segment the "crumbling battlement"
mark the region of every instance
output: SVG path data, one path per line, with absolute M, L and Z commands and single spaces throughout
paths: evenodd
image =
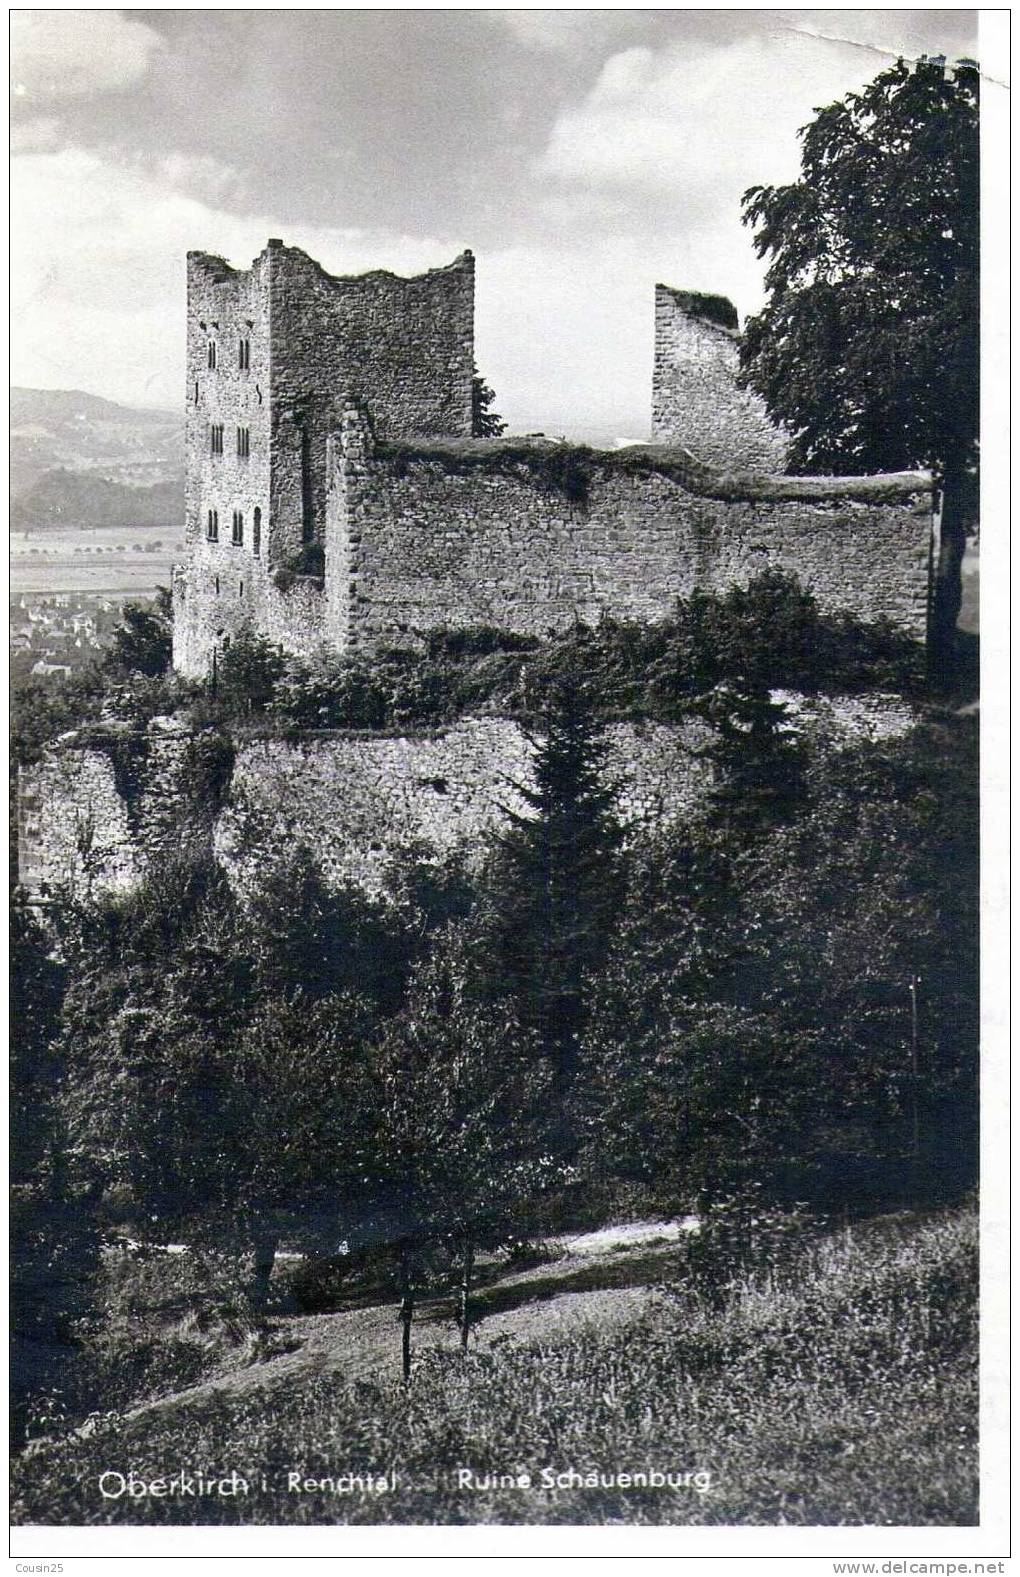
M 785 469 L 789 438 L 771 419 L 759 395 L 737 386 L 736 377 L 739 361 L 739 339 L 737 311 L 726 298 L 682 291 L 660 284 L 655 287 L 655 344 L 651 435 L 656 442 L 684 444 L 700 461 L 729 470 L 780 472 Z

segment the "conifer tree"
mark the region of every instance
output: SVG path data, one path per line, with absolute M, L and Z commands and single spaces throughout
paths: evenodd
M 535 1031 L 564 1093 L 573 1080 L 584 1017 L 586 981 L 604 958 L 622 893 L 621 831 L 616 815 L 616 787 L 606 779 L 607 747 L 590 703 L 578 682 L 571 680 L 558 683 L 547 698 L 534 760 L 534 785 L 516 785 L 527 811 L 506 810 L 509 826 L 499 839 L 491 875 L 485 943 L 490 987 L 494 995 L 510 995 L 523 1027 Z
M 699 700 L 695 709 L 714 729 L 714 736 L 703 751 L 713 765 L 716 779 L 710 795 L 713 818 L 731 831 L 754 832 L 789 817 L 804 797 L 806 758 L 803 744 L 789 722 L 786 704 L 772 699 L 766 685 L 739 679 L 731 685 L 720 685 Z

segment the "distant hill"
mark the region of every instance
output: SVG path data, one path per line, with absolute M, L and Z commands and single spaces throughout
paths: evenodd
M 125 526 L 142 528 L 159 527 L 172 530 L 183 515 L 183 491 L 177 482 L 159 482 L 150 486 L 129 486 L 97 473 L 59 469 L 46 472 L 11 504 L 11 531 L 22 531 L 53 527 Z
M 180 417 L 165 411 L 127 407 L 81 391 L 27 389 L 11 388 L 11 529 L 16 531 L 57 526 L 125 525 L 174 527 L 183 511 L 183 423 Z

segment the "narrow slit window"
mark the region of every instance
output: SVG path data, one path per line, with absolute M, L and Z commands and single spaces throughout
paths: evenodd
M 244 596 L 244 583 L 241 579 L 238 586 L 238 595 L 241 600 Z
M 208 351 L 207 362 L 209 370 L 215 370 L 217 365 L 217 346 L 214 340 L 208 341 Z
M 252 544 L 253 552 L 256 556 L 260 554 L 262 513 L 260 508 L 256 507 L 253 514 L 252 529 Z
M 220 589 L 220 579 L 218 575 L 214 579 L 215 591 L 216 595 L 219 595 Z
M 218 540 L 219 531 L 218 520 L 218 511 L 214 509 L 209 509 L 207 516 L 207 539 L 214 542 Z
M 250 368 L 250 341 L 246 338 L 242 338 L 239 342 L 239 349 L 238 360 L 239 370 L 247 372 Z
M 243 529 L 243 513 L 239 511 L 234 511 L 232 519 L 232 544 L 238 546 L 243 545 L 244 536 Z
M 215 424 L 210 427 L 211 441 L 211 453 L 214 455 L 222 455 L 223 451 L 223 434 L 224 430 L 222 424 Z
M 236 437 L 237 454 L 239 458 L 246 459 L 249 457 L 250 449 L 250 429 L 247 427 L 238 427 Z

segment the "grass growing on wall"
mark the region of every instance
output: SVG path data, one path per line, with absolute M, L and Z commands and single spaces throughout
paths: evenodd
M 661 476 L 679 485 L 694 496 L 734 503 L 799 501 L 835 505 L 849 500 L 874 505 L 930 502 L 931 480 L 927 473 L 907 472 L 865 476 L 793 476 L 721 471 L 705 463 L 680 446 L 634 444 L 615 450 L 596 450 L 585 444 L 539 438 L 506 437 L 491 439 L 442 439 L 390 441 L 376 445 L 375 458 L 395 476 L 404 477 L 412 466 L 432 466 L 453 475 L 525 473 L 534 484 L 550 492 L 559 492 L 572 504 L 585 508 L 592 483 L 616 476 Z
M 410 1384 L 340 1383 L 333 1377 L 269 1395 L 212 1396 L 126 1420 L 112 1417 L 89 1439 L 46 1446 L 14 1465 L 14 1518 L 19 1523 L 481 1522 L 856 1525 L 970 1525 L 976 1521 L 976 1217 L 965 1210 L 928 1221 L 876 1222 L 805 1246 L 790 1268 L 737 1277 L 710 1297 L 682 1278 L 663 1284 L 629 1326 L 482 1351 L 430 1354 L 418 1363 Z M 239 1498 L 102 1500 L 97 1487 L 100 1472 L 132 1470 L 146 1478 L 186 1470 L 242 1474 L 252 1490 Z M 653 1469 L 707 1475 L 707 1489 L 540 1487 L 543 1470 L 616 1473 Z M 286 1492 L 287 1473 L 311 1477 L 344 1472 L 397 1472 L 397 1490 L 366 1496 Z M 532 1475 L 533 1487 L 476 1491 L 456 1487 L 457 1468 Z

